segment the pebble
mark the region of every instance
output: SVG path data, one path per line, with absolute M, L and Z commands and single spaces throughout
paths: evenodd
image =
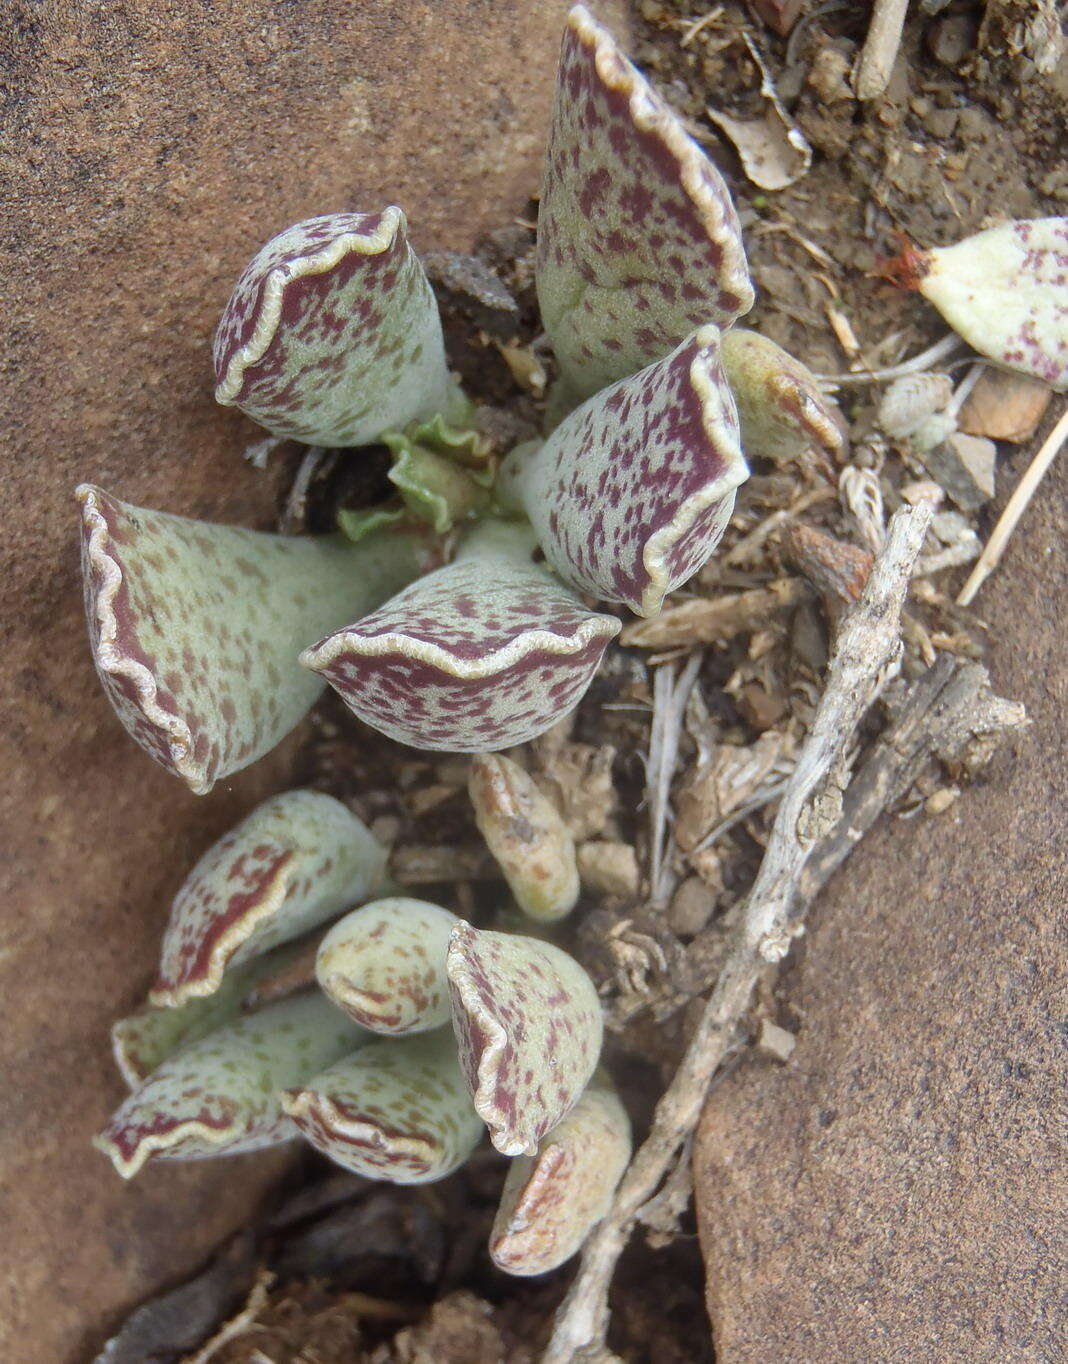
M 932 25 L 928 35 L 928 45 L 934 59 L 946 67 L 955 68 L 965 60 L 974 49 L 977 33 L 976 25 L 968 15 L 951 15 Z
M 1044 384 L 1027 376 L 987 368 L 960 411 L 959 424 L 961 430 L 971 435 L 1018 444 L 1030 440 L 1044 416 L 1052 398 L 1052 391 Z
M 925 465 L 953 501 L 964 511 L 975 511 L 994 496 L 995 484 L 996 446 L 992 440 L 956 431 L 943 442 L 923 455 Z
M 693 937 L 706 927 L 714 912 L 716 904 L 716 896 L 700 877 L 692 876 L 683 881 L 674 894 L 668 912 L 668 924 L 672 931 L 681 937 Z
M 947 140 L 953 136 L 958 124 L 958 114 L 956 110 L 950 109 L 933 109 L 923 118 L 923 126 L 926 132 L 936 139 L 942 141 Z

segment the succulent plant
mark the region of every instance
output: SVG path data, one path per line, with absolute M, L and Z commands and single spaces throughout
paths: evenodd
M 398 209 L 312 218 L 271 239 L 242 274 L 214 338 L 217 394 L 280 437 L 347 449 L 381 441 L 393 451 L 393 500 L 338 516 L 343 536 L 274 536 L 132 507 L 93 487 L 81 488 L 87 611 L 95 661 L 107 694 L 133 738 L 198 792 L 263 755 L 299 722 L 328 682 L 361 720 L 408 745 L 473 754 L 471 791 L 478 821 L 522 910 L 546 925 L 571 911 L 579 894 L 574 844 L 557 813 L 517 763 L 495 752 L 538 736 L 579 703 L 620 623 L 583 595 L 649 615 L 707 560 L 726 526 L 751 453 L 787 459 L 813 441 L 834 456 L 842 446 L 833 410 L 803 367 L 771 343 L 730 327 L 753 301 L 736 215 L 722 179 L 675 116 L 581 5 L 566 29 L 537 234 L 537 292 L 562 379 L 551 406 L 564 417 L 541 441 L 509 452 L 496 479 L 467 400 L 447 370 L 436 304 Z M 348 809 L 327 795 L 298 790 L 269 800 L 204 855 L 176 896 L 150 1004 L 114 1026 L 115 1057 L 132 1091 L 98 1140 L 125 1176 L 152 1157 L 190 1158 L 305 1138 L 331 1158 L 372 1177 L 415 1183 L 443 1177 L 467 1158 L 484 1128 L 513 1165 L 493 1238 L 493 1257 L 515 1273 L 539 1273 L 571 1255 L 605 1207 L 629 1153 L 629 1124 L 598 1067 L 604 1022 L 595 986 L 578 963 L 550 941 L 471 925 L 439 906 L 390 894 L 383 849 Z M 300 988 L 312 932 L 317 984 Z M 271 1003 L 270 983 L 297 991 Z
M 214 337 L 218 399 L 245 411 L 276 435 L 331 446 L 390 445 L 398 502 L 339 516 L 348 538 L 271 537 L 131 508 L 96 489 L 82 489 L 88 610 L 98 670 L 119 716 L 144 748 L 200 791 L 266 752 L 306 714 L 326 679 L 365 723 L 415 747 L 477 753 L 515 745 L 542 732 L 580 701 L 619 622 L 582 602 L 581 593 L 649 615 L 708 559 L 725 527 L 747 470 L 745 454 L 792 458 L 811 442 L 838 456 L 843 442 L 833 407 L 798 361 L 753 333 L 728 330 L 753 300 L 737 218 L 723 180 L 677 117 L 583 6 L 569 15 L 564 37 L 538 227 L 536 281 L 544 322 L 562 377 L 555 409 L 567 414 L 541 443 L 512 452 L 495 489 L 469 403 L 447 370 L 437 306 L 399 208 L 309 218 L 270 240 L 243 271 Z M 430 536 L 462 531 L 452 563 Z

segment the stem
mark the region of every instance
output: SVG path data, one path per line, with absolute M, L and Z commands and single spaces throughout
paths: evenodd
M 1036 454 L 1005 507 L 988 542 L 956 600 L 958 606 L 969 606 L 982 584 L 1000 562 L 1008 542 L 1039 484 L 1058 453 L 1068 439 L 1068 409 L 1067 407 Z

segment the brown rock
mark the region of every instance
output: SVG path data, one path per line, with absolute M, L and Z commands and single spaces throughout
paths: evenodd
M 959 425 L 961 430 L 971 435 L 1017 443 L 1029 440 L 1044 416 L 1052 397 L 1052 390 L 1038 381 L 1026 376 L 989 368 L 984 372 L 960 412 Z
M 0 321 L 0 426 L 6 442 L 1 507 L 5 596 L 0 724 L 2 871 L 0 986 L 5 1018 L 0 1057 L 5 1086 L 0 1141 L 4 1242 L 13 1251 L 0 1295 L 0 1358 L 33 1364 L 81 1358 L 136 1298 L 189 1270 L 245 1213 L 278 1164 L 276 1156 L 151 1169 L 127 1189 L 87 1143 L 121 1093 L 105 1035 L 113 1016 L 137 1003 L 149 981 L 169 898 L 194 858 L 258 799 L 286 784 L 295 743 L 205 798 L 195 798 L 136 749 L 115 720 L 90 669 L 80 602 L 72 489 L 80 479 L 98 480 L 134 502 L 263 528 L 273 524 L 276 486 L 240 459 L 256 428 L 212 402 L 208 338 L 233 282 L 255 248 L 293 220 L 329 210 L 402 203 L 417 243 L 469 250 L 480 230 L 510 220 L 536 186 L 565 0 L 474 5 L 451 0 L 273 3 L 249 0 L 221 9 L 166 0 L 147 6 L 35 6 L 17 1 L 5 11 L 0 47 L 4 78 L 0 165 L 12 190 L 0 229 L 0 267 L 7 283 Z
M 1062 1104 L 1059 1022 L 1063 1014 L 1063 915 L 1068 896 L 1063 817 L 1068 795 L 1063 738 L 1068 722 L 1068 654 L 1062 622 L 1068 605 L 1068 489 L 1051 486 L 1026 519 L 979 605 L 990 629 L 992 675 L 1001 694 L 1024 700 L 1034 723 L 1010 754 L 998 758 L 987 782 L 968 791 L 938 820 L 884 823 L 853 856 L 816 909 L 801 957 L 784 980 L 783 1001 L 803 1024 L 788 1066 L 753 1058 L 715 1089 L 704 1112 L 695 1158 L 695 1174 L 718 1364 L 812 1364 L 1029 1362 L 1059 1358 L 1056 1312 L 1064 1278 L 1063 1169 L 1056 1128 Z

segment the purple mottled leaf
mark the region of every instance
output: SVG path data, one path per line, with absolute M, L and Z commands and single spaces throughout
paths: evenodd
M 748 329 L 734 328 L 722 336 L 720 357 L 735 399 L 740 424 L 742 448 L 747 459 L 766 458 L 779 461 L 797 457 L 814 445 L 836 459 L 843 457 L 846 447 L 845 424 L 833 401 L 824 394 L 810 371 L 776 343 Z
M 457 916 L 431 903 L 406 897 L 390 897 L 370 903 L 342 917 L 323 938 L 316 959 L 316 976 L 323 991 L 356 1022 L 373 1032 L 397 1036 L 439 1028 L 450 1019 L 448 983 L 445 974 L 445 957 L 451 931 Z
M 159 1007 L 148 1002 L 135 1012 L 116 1021 L 111 1031 L 113 1057 L 122 1076 L 131 1089 L 139 1085 L 166 1059 L 225 1024 L 238 1018 L 261 984 L 290 969 L 301 954 L 301 948 L 288 945 L 227 971 L 218 988 L 210 996 L 189 998 L 182 1004 L 172 1007 Z
M 436 303 L 420 263 L 408 243 L 403 211 L 391 206 L 378 214 L 332 214 L 299 223 L 267 242 L 240 277 L 215 333 L 214 350 L 218 402 L 238 407 L 276 435 L 324 446 L 363 445 L 416 419 L 450 411 L 459 395 L 448 373 Z
M 226 971 L 296 937 L 379 891 L 385 874 L 386 852 L 357 817 L 333 797 L 313 791 L 289 791 L 265 801 L 205 853 L 182 885 L 174 901 L 162 945 L 159 975 L 150 995 L 152 1004 L 174 1006 L 217 991 Z
M 154 758 L 202 794 L 216 781 L 248 765 L 275 746 L 303 717 L 322 691 L 322 683 L 297 664 L 298 653 L 311 641 L 379 604 L 426 568 L 430 555 L 421 536 L 413 532 L 383 532 L 352 545 L 340 537 L 286 537 L 205 523 L 129 505 L 87 484 L 76 490 L 82 511 L 82 555 L 87 619 L 95 664 L 105 691 L 127 731 Z
M 134 1176 L 149 1158 L 191 1159 L 256 1150 L 285 1141 L 298 1134 L 281 1109 L 276 1090 L 295 1085 L 356 1047 L 368 1036 L 316 991 L 286 1000 L 219 1028 L 166 1060 L 126 1099 L 94 1142 L 111 1160 L 124 1179 Z
M 666 594 L 682 584 L 704 564 L 725 530 L 734 506 L 735 490 L 749 474 L 740 447 L 737 413 L 720 358 L 720 331 L 711 325 L 698 331 L 669 355 L 589 399 L 561 423 L 538 449 L 519 448 L 502 469 L 504 495 L 519 501 L 532 523 L 548 560 L 566 582 L 603 600 L 623 603 L 642 616 L 656 615 Z
M 488 1127 L 493 1145 L 505 1155 L 534 1154 L 542 1137 L 572 1109 L 597 1066 L 603 1034 L 602 1011 L 595 987 L 579 963 L 558 948 L 527 936 L 477 930 L 462 921 L 453 931 L 447 961 L 454 1024 L 463 1071 L 477 1111 Z
M 1068 217 L 1012 221 L 986 230 L 950 246 L 925 252 L 907 251 L 905 269 L 912 272 L 910 280 L 970 345 L 1002 366 L 1030 375 L 1059 391 L 1068 388 Z
M 628 1163 L 632 1147 L 629 1117 L 608 1080 L 596 1077 L 572 1109 L 541 1141 L 535 1156 L 518 1156 L 509 1168 L 489 1243 L 491 1257 L 498 1267 L 516 1276 L 538 1275 L 556 1268 L 574 1254 L 609 1207 L 616 1187 Z
M 726 327 L 752 306 L 753 298 L 738 222 L 725 182 L 668 105 L 620 51 L 610 34 L 580 5 L 570 12 L 564 38 L 538 220 L 537 287 L 543 321 L 569 388 L 578 400 L 660 358 L 706 322 Z
M 472 1105 L 460 1069 L 455 1040 L 447 1027 L 415 1037 L 373 1041 L 282 1096 L 282 1106 L 310 1143 L 336 1163 L 365 1176 L 401 1184 L 420 1184 L 443 1178 L 465 1162 L 481 1138 L 482 1124 Z
M 392 738 L 423 749 L 476 753 L 512 746 L 539 735 L 575 706 L 589 685 L 609 639 L 619 632 L 615 617 L 595 614 L 532 558 L 535 547 L 530 530 L 516 523 L 485 521 L 463 542 L 452 564 L 414 583 L 377 611 L 306 650 L 300 661 L 327 679 L 358 717 Z

